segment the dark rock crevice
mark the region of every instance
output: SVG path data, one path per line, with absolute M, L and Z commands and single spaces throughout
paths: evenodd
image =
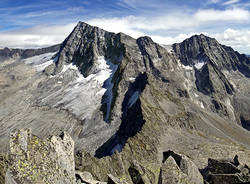
M 116 134 L 114 135 L 106 142 L 96 151 L 95 156 L 99 158 L 106 156 L 111 155 L 116 151 L 121 151 L 126 142 L 129 137 L 133 137 L 134 136 L 140 131 L 143 126 L 145 122 L 142 112 L 141 105 L 140 97 L 140 93 L 142 93 L 146 86 L 148 82 L 147 81 L 147 74 L 143 73 L 139 74 L 134 83 L 131 83 L 125 95 L 122 105 L 122 115 L 121 119 L 122 121 L 120 126 Z

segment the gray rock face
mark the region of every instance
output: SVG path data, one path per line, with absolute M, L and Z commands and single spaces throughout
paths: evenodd
M 37 137 L 32 135 L 30 129 L 22 129 L 12 134 L 10 142 L 10 164 L 8 170 L 6 174 L 5 183 L 11 184 L 20 183 L 46 183 L 71 184 L 76 183 L 75 175 L 74 152 L 74 143 L 70 136 L 66 133 L 62 133 L 59 137 L 54 136 L 49 140 L 42 140 Z
M 195 82 L 197 90 L 203 93 L 203 94 L 211 96 L 211 110 L 217 113 L 222 114 L 226 116 L 230 116 L 231 110 L 223 103 L 226 101 L 225 96 L 237 96 L 244 91 L 238 90 L 237 84 L 240 80 L 242 81 L 249 77 L 250 68 L 250 62 L 248 57 L 244 54 L 240 54 L 229 47 L 220 44 L 214 39 L 208 37 L 204 35 L 195 35 L 181 43 L 173 45 L 173 49 L 177 56 L 184 65 L 194 67 L 195 71 Z M 235 105 L 234 115 L 233 119 L 237 119 L 238 124 L 244 124 L 245 127 L 248 127 L 248 121 L 249 117 L 244 116 L 245 113 L 240 110 L 237 105 Z M 234 81 L 237 77 L 238 82 Z M 231 99 L 231 104 L 234 103 Z M 249 99 L 245 102 L 248 103 Z M 248 86 L 248 83 L 245 85 Z M 236 101 L 235 104 L 238 104 Z
M 194 65 L 200 62 L 210 62 L 214 64 L 218 67 L 219 70 L 223 69 L 232 70 L 239 70 L 248 77 L 249 67 L 249 58 L 242 54 L 242 55 L 234 51 L 232 48 L 219 44 L 218 41 L 213 38 L 210 38 L 202 34 L 200 35 L 195 35 L 179 44 L 174 44 L 173 47 L 174 50 L 177 55 L 183 63 L 185 65 Z M 246 69 L 245 73 L 244 69 Z

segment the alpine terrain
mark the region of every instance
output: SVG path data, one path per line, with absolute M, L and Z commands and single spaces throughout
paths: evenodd
M 221 44 L 215 39 L 202 35 L 195 35 L 179 43 L 171 45 L 159 45 L 146 36 L 135 39 L 123 33 L 115 34 L 87 24 L 80 21 L 62 44 L 40 49 L 15 49 L 3 48 L 0 52 L 0 183 L 13 184 L 48 183 L 69 184 L 73 183 L 144 184 L 241 184 L 250 183 L 250 57 L 235 51 L 230 47 Z

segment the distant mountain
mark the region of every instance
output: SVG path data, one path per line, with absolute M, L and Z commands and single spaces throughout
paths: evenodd
M 227 180 L 244 183 L 249 174 L 243 176 L 235 174 L 242 171 L 237 170 L 237 158 L 233 161 L 223 161 L 209 160 L 209 168 L 207 162 L 210 157 L 218 158 L 233 157 L 238 153 L 241 160 L 249 165 L 250 161 L 250 79 L 250 58 L 235 51 L 231 48 L 220 44 L 216 39 L 202 35 L 195 35 L 179 43 L 168 46 L 160 45 L 152 41 L 150 37 L 142 37 L 135 39 L 123 33 L 115 34 L 87 24 L 80 21 L 62 44 L 45 49 L 33 50 L 28 54 L 24 51 L 5 49 L 0 52 L 4 59 L 0 64 L 0 116 L 1 136 L 0 143 L 2 151 L 6 151 L 10 132 L 22 128 L 31 128 L 33 133 L 41 138 L 48 138 L 51 134 L 57 135 L 66 130 L 75 142 L 75 164 L 77 170 L 91 172 L 96 179 L 104 181 L 110 173 L 124 182 L 133 183 L 172 183 L 171 178 L 189 183 L 201 183 L 205 180 L 210 183 Z M 170 166 L 180 175 L 175 174 L 170 178 L 166 177 L 171 173 Z M 65 153 L 61 150 L 62 145 L 57 151 L 65 157 Z M 230 166 L 230 174 L 222 168 Z M 38 153 L 33 148 L 29 147 L 33 152 Z M 217 166 L 224 171 L 217 171 Z
M 0 61 L 3 60 L 5 60 L 9 58 L 19 58 L 23 59 L 37 55 L 46 54 L 44 53 L 53 52 L 59 51 L 58 50 L 60 46 L 61 45 L 55 45 L 50 47 L 38 49 L 12 49 L 5 47 L 7 48 L 0 49 Z

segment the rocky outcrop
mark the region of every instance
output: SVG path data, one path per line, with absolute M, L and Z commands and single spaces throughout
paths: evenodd
M 250 170 L 248 166 L 240 164 L 238 160 L 238 156 L 237 155 L 232 159 L 226 159 L 222 160 L 208 159 L 208 166 L 204 169 L 203 174 L 204 177 L 208 183 L 215 184 L 242 184 L 249 183 L 250 181 Z
M 183 184 L 192 183 L 186 174 L 181 171 L 181 170 L 176 163 L 175 159 L 171 156 L 163 163 L 163 165 L 161 169 L 160 183 L 163 184 L 169 184 L 167 183 L 176 184 Z
M 202 170 L 202 175 L 196 165 L 186 156 L 170 150 L 163 153 L 163 160 L 159 170 L 157 164 L 154 166 L 147 163 L 140 163 L 135 159 L 128 168 L 124 167 L 126 165 L 126 160 L 120 160 L 120 167 L 123 167 L 123 176 L 117 176 L 117 172 L 116 168 L 105 168 L 94 170 L 90 170 L 93 172 L 75 170 L 74 147 L 74 143 L 70 136 L 64 132 L 58 136 L 53 136 L 49 139 L 41 139 L 31 134 L 31 129 L 22 129 L 12 134 L 10 142 L 10 154 L 8 160 L 8 166 L 5 177 L 5 184 L 45 183 L 64 184 L 79 184 L 83 183 L 90 184 L 125 184 L 129 183 L 138 184 L 149 184 L 153 183 L 164 184 L 202 184 L 205 182 L 213 184 L 226 184 L 245 183 L 250 182 L 250 170 L 248 166 L 240 163 L 237 155 L 232 159 L 214 160 L 216 159 L 208 159 L 208 166 Z M 115 165 L 116 159 L 107 158 L 101 161 L 90 157 L 85 157 L 84 163 L 92 164 L 96 169 L 98 162 L 103 164 L 102 167 Z M 92 174 L 99 176 L 106 173 L 110 173 L 106 175 L 106 182 L 102 182 L 96 179 Z M 155 173 L 158 179 L 152 177 Z M 119 158 L 119 153 L 116 154 Z M 102 173 L 95 173 L 97 172 L 104 172 Z
M 10 164 L 7 171 L 6 175 L 6 179 L 5 183 L 11 184 L 18 183 L 46 183 L 71 184 L 76 183 L 75 175 L 74 152 L 74 142 L 68 134 L 64 132 L 59 137 L 53 136 L 48 140 L 43 140 L 31 134 L 31 129 L 22 129 L 12 134 L 10 142 Z
M 76 171 L 76 174 L 77 184 L 79 183 L 80 184 L 82 183 L 87 184 L 107 184 L 107 182 L 103 182 L 95 180 L 92 175 L 92 174 L 86 171 L 82 172 L 78 171 Z
M 115 177 L 111 174 L 109 174 L 108 177 L 108 182 L 106 183 L 111 184 L 127 184 L 127 182 L 119 179 Z
M 170 179 L 171 181 L 172 179 L 172 183 L 180 183 L 184 182 L 185 183 L 189 183 L 200 184 L 204 182 L 201 174 L 198 168 L 187 156 L 176 153 L 170 150 L 168 151 L 163 153 L 163 165 L 161 173 L 162 177 L 162 183 L 171 183 Z M 172 172 L 171 168 L 173 168 Z

